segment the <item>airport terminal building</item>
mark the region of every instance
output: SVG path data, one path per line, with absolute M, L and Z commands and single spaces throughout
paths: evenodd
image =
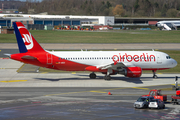
M 12 26 L 12 22 L 20 21 L 21 22 L 26 25 L 27 24 L 32 24 L 49 25 L 53 26 L 62 25 L 84 25 L 82 24 L 91 25 L 114 25 L 114 16 L 83 16 L 65 15 L 40 15 L 22 14 L 0 14 L 0 26 Z
M 51 26 L 68 25 L 68 26 L 75 25 L 85 26 L 104 25 L 109 25 L 113 26 L 116 25 L 120 26 L 124 25 L 128 26 L 139 25 L 143 25 L 147 26 L 150 25 L 154 25 L 159 21 L 161 21 L 166 20 L 164 21 L 171 20 L 180 20 L 180 18 L 141 18 L 127 17 L 123 17 L 105 16 L 85 16 L 67 15 L 50 15 L 32 14 L 0 14 L 0 26 L 5 26 L 9 27 L 12 26 L 12 23 L 15 22 L 19 21 L 23 23 L 25 25 L 33 24 L 36 25 L 47 25 Z

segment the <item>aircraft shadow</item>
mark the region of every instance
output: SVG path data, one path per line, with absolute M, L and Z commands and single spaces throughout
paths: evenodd
M 139 78 L 131 78 L 123 77 L 119 77 L 111 76 L 111 80 L 109 81 L 123 81 L 137 84 L 143 84 L 142 80 Z M 97 79 L 101 79 L 104 80 L 104 76 L 97 76 L 96 80 Z M 80 74 L 77 76 L 84 76 L 89 77 L 89 75 L 80 75 Z M 93 79 L 92 78 L 92 80 L 93 80 Z M 95 80 L 95 79 L 94 78 L 94 80 Z
M 62 80 L 89 80 L 89 78 L 75 78 L 69 77 L 71 78 L 60 78 L 56 79 L 50 78 L 35 78 L 33 79 L 41 80 L 50 81 L 54 82 Z
M 104 80 L 104 76 L 97 76 L 97 78 L 95 79 L 89 79 L 89 75 L 88 74 L 86 75 L 80 74 L 76 74 L 74 75 L 78 77 L 61 78 L 53 78 L 55 79 L 51 78 L 36 78 L 34 79 L 41 80 L 50 81 L 54 82 L 62 80 L 95 80 L 100 79 Z M 143 84 L 143 81 L 151 81 L 154 79 L 151 77 L 147 77 L 135 78 L 121 77 L 121 76 L 119 77 L 115 76 L 111 76 L 111 80 L 109 81 L 123 81 L 131 83 L 139 84 Z M 174 78 L 175 80 L 175 77 L 158 77 L 157 80 L 160 79 L 172 79 Z M 84 76 L 84 78 L 81 78 L 77 76 Z

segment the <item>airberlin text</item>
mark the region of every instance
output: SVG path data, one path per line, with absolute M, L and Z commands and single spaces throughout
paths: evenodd
M 126 53 L 123 55 L 122 56 L 120 52 L 119 55 L 113 55 L 112 60 L 113 58 L 114 63 L 120 62 L 124 62 L 126 60 L 128 62 L 133 62 L 131 61 L 139 62 L 143 62 L 141 61 L 148 62 L 155 61 L 155 55 L 148 55 L 148 53 L 145 54 L 144 52 L 142 55 L 129 55 Z

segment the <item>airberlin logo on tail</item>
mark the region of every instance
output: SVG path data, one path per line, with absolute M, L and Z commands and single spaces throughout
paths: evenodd
M 28 50 L 32 49 L 34 44 L 33 43 L 32 36 L 29 32 L 29 34 L 22 34 L 22 38 L 26 47 Z M 23 29 L 27 29 L 23 26 L 18 26 L 18 28 L 19 30 L 25 28 Z
M 28 50 L 33 48 L 33 42 L 31 34 L 22 34 L 23 36 L 23 38 L 22 38 L 26 47 Z

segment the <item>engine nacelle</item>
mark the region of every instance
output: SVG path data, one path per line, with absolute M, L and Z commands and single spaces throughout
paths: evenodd
M 131 77 L 132 78 L 136 77 L 140 77 L 142 73 L 142 69 L 139 67 L 128 67 L 126 68 L 122 71 L 118 73 L 121 74 L 122 74 L 126 76 L 127 77 Z

